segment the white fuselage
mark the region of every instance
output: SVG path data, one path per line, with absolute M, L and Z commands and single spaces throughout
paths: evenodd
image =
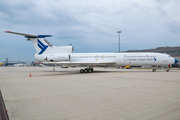
M 125 52 L 123 53 L 70 53 L 64 56 L 69 56 L 69 60 L 66 62 L 68 66 L 71 63 L 78 62 L 82 63 L 79 65 L 83 65 L 83 63 L 87 64 L 88 63 L 94 63 L 94 64 L 91 65 L 99 65 L 95 63 L 103 63 L 105 64 L 103 65 L 109 65 L 107 64 L 113 62 L 116 64 L 109 64 L 112 66 L 117 66 L 119 65 L 124 66 L 128 65 L 129 66 L 141 66 L 158 65 L 165 65 L 174 64 L 174 58 L 169 55 L 165 54 L 157 53 L 129 53 Z M 54 54 L 47 54 L 39 55 L 35 54 L 35 59 L 39 61 L 47 62 L 47 61 L 48 56 L 60 56 L 56 53 Z M 61 64 L 61 61 L 64 65 L 65 63 L 61 60 L 57 61 L 48 61 L 51 62 L 58 62 L 58 64 Z M 73 65 L 72 63 L 71 65 Z M 77 65 L 76 63 L 75 65 Z

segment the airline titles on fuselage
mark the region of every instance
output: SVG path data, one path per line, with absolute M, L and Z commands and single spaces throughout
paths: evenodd
M 125 60 L 130 61 L 156 61 L 156 59 L 157 61 L 156 56 L 125 56 Z

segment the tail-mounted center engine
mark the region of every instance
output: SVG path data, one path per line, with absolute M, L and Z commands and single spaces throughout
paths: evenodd
M 52 46 L 50 47 L 48 47 L 46 51 L 42 54 L 35 54 L 34 56 L 37 61 L 50 62 L 66 61 L 69 61 L 70 59 L 70 55 L 73 51 L 73 47 L 71 46 L 62 46 L 58 47 Z
M 65 61 L 69 61 L 70 59 L 70 55 L 68 54 L 55 54 L 49 55 L 51 54 L 46 55 L 48 54 L 41 55 L 35 54 L 34 56 L 37 61 L 51 62 Z
M 47 53 L 72 53 L 74 51 L 74 47 L 72 46 L 63 46 L 55 47 L 57 46 L 53 46 L 48 49 L 50 50 L 47 50 Z
M 44 59 L 47 61 L 53 62 L 64 61 L 69 61 L 70 59 L 70 55 L 50 55 L 52 56 L 48 56 Z

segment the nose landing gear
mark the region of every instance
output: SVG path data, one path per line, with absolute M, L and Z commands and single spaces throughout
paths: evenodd
M 153 67 L 152 72 L 156 72 L 156 69 L 154 68 Z
M 152 71 L 152 72 L 156 72 L 156 66 L 154 64 Z
M 156 69 L 154 65 L 152 71 L 152 72 L 156 72 Z M 168 72 L 171 71 L 169 70 L 171 69 L 168 69 L 164 71 Z

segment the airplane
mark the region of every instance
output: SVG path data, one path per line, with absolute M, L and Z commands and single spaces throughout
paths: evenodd
M 166 65 L 173 64 L 178 62 L 178 60 L 174 58 L 167 54 L 158 53 L 150 52 L 140 52 L 142 53 L 137 52 L 129 53 L 131 52 L 111 53 L 73 53 L 73 47 L 71 46 L 60 46 L 58 47 L 54 46 L 48 42 L 45 38 L 47 37 L 51 37 L 53 35 L 33 35 L 15 32 L 7 31 L 4 32 L 9 33 L 20 35 L 23 35 L 29 41 L 31 41 L 37 52 L 37 53 L 34 54 L 35 60 L 43 62 L 45 64 L 54 64 L 63 65 L 84 66 L 88 66 L 84 69 L 80 69 L 80 73 L 90 73 L 94 71 L 93 67 L 96 66 L 154 66 L 152 70 L 154 73 L 156 70 L 155 66 L 160 65 Z

